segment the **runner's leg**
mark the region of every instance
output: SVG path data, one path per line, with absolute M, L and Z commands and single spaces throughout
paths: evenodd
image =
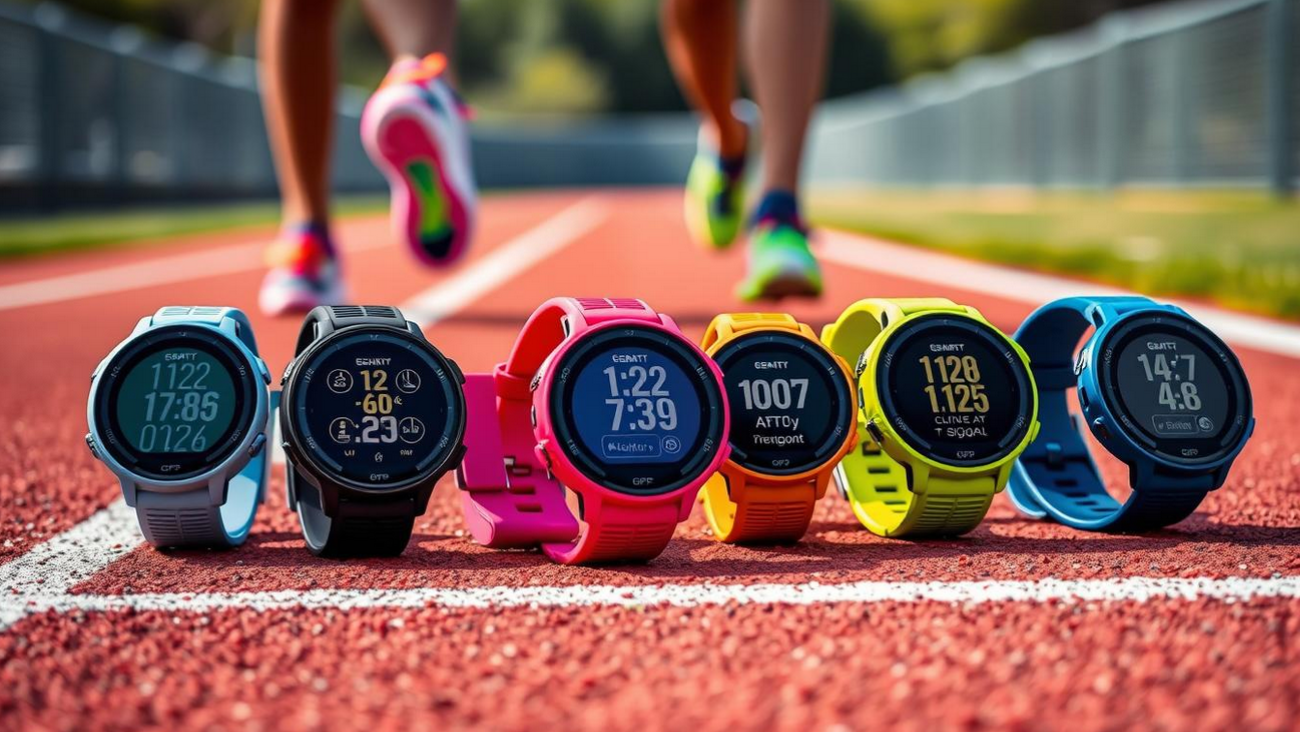
M 266 253 L 270 268 L 259 294 L 259 305 L 268 316 L 305 311 L 321 304 L 339 304 L 347 299 L 329 229 L 329 170 L 333 131 L 336 76 L 334 33 L 337 0 L 263 0 L 258 41 L 262 65 L 261 94 L 282 200 L 282 232 L 279 240 Z
M 421 263 L 443 267 L 459 260 L 472 238 L 477 208 L 477 194 L 472 168 L 466 108 L 455 90 L 450 64 L 455 42 L 457 7 L 455 0 L 364 0 L 371 21 L 395 60 L 382 86 L 371 98 L 362 117 L 362 140 L 371 158 L 389 182 L 392 197 L 390 206 L 393 232 Z
M 720 249 L 731 245 L 740 229 L 744 213 L 744 172 L 748 134 L 746 126 L 733 115 L 733 105 L 738 97 L 737 60 L 738 28 L 737 6 L 735 0 L 664 0 L 661 9 L 662 36 L 669 61 L 685 97 L 704 116 L 697 152 L 687 179 L 684 201 L 685 220 L 692 239 L 705 248 Z

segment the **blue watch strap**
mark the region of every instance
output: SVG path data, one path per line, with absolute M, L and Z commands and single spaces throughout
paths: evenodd
M 264 430 L 254 443 L 253 454 L 247 464 L 227 481 L 225 503 L 213 505 L 209 491 L 205 489 L 182 493 L 138 492 L 136 506 L 137 516 L 142 532 L 149 543 L 155 546 L 184 547 L 231 547 L 241 545 L 249 534 L 258 506 L 264 497 L 269 471 L 268 452 L 265 448 L 266 437 Z M 250 321 L 245 313 L 235 308 L 198 306 L 169 306 L 159 310 L 152 318 L 152 325 L 196 323 L 219 326 L 226 318 L 235 321 L 237 338 L 256 356 L 258 352 Z M 267 413 L 274 414 L 274 403 Z
M 1075 348 L 1082 336 L 1099 322 L 1098 309 L 1104 307 L 1114 314 L 1160 307 L 1145 297 L 1077 297 L 1058 300 L 1043 306 L 1028 317 L 1014 337 L 1028 355 L 1039 392 L 1040 433 L 1016 464 L 1008 485 L 1008 496 L 1020 511 L 1035 518 L 1049 516 L 1062 523 L 1079 529 L 1121 531 L 1149 531 L 1180 521 L 1192 513 L 1212 487 L 1208 478 L 1200 479 L 1157 475 L 1137 481 L 1128 499 L 1122 504 L 1108 493 L 1089 452 L 1076 415 L 1071 415 L 1068 394 L 1078 381 L 1073 362 Z

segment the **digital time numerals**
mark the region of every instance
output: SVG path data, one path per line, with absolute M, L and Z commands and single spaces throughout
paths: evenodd
M 1196 374 L 1196 357 L 1190 354 L 1167 355 L 1163 353 L 1148 354 L 1140 353 L 1136 357 L 1142 367 L 1148 382 L 1159 383 L 1158 403 L 1173 411 L 1200 411 L 1202 403 L 1197 386 L 1194 382 Z
M 977 359 L 973 356 L 940 355 L 920 357 L 919 362 L 924 370 L 927 384 L 923 389 L 929 399 L 932 412 L 962 414 L 987 413 L 990 407 L 984 385 L 980 383 L 980 372 Z
M 228 413 L 221 424 L 215 424 L 223 414 L 223 389 L 229 395 L 229 377 L 220 372 L 221 381 L 227 382 L 225 390 L 215 383 L 218 379 L 211 362 L 196 351 L 170 351 L 150 359 L 129 376 L 128 381 L 138 392 L 142 409 L 132 438 L 136 448 L 147 453 L 190 453 L 204 451 L 229 420 Z
M 344 369 L 336 369 L 327 376 L 327 384 L 334 393 L 347 394 L 357 382 L 361 387 L 360 398 L 353 403 L 363 412 L 358 421 L 345 417 L 334 418 L 330 426 L 330 436 L 336 442 L 343 444 L 358 442 L 364 444 L 394 444 L 400 440 L 408 444 L 415 444 L 423 438 L 425 431 L 423 423 L 416 417 L 399 418 L 393 414 L 395 408 L 403 405 L 403 393 L 412 394 L 419 390 L 421 381 L 419 375 L 411 369 L 403 369 L 391 380 L 388 370 L 365 368 L 354 373 Z M 397 394 L 389 385 L 395 385 Z
M 675 430 L 678 423 L 676 406 L 665 384 L 668 378 L 665 367 L 654 365 L 649 367 L 634 365 L 622 371 L 613 366 L 603 369 L 609 384 L 609 397 L 605 399 L 605 404 L 614 408 L 610 428 L 615 433 L 623 430 L 636 431 Z

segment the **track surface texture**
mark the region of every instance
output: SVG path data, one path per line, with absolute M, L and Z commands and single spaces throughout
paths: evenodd
M 1001 496 L 983 526 L 960 540 L 907 542 L 880 539 L 860 528 L 839 496 L 827 495 L 807 539 L 796 546 L 739 549 L 714 542 L 698 509 L 663 556 L 647 565 L 582 568 L 554 566 L 537 552 L 493 552 L 474 545 L 463 530 L 455 485 L 444 480 L 403 558 L 338 562 L 308 555 L 284 500 L 279 466 L 248 545 L 231 552 L 159 552 L 143 546 L 116 484 L 86 451 L 84 406 L 91 369 L 140 317 L 165 304 L 232 304 L 255 313 L 262 241 L 246 234 L 189 237 L 169 244 L 49 257 L 0 268 L 0 407 L 0 729 L 80 730 L 123 729 L 265 730 L 438 728 L 655 730 L 1046 729 L 1291 730 L 1300 718 L 1300 437 L 1291 429 L 1300 400 L 1300 329 L 1191 305 L 1194 315 L 1236 324 L 1222 333 L 1238 350 L 1255 392 L 1258 428 L 1228 481 L 1193 518 L 1146 536 L 1095 535 L 1019 518 Z M 554 294 L 640 297 L 673 316 L 696 339 L 714 313 L 741 308 L 729 292 L 743 265 L 743 250 L 712 256 L 686 243 L 677 191 L 554 193 L 488 198 L 470 261 L 449 272 L 427 272 L 391 243 L 382 218 L 350 220 L 340 226 L 347 272 L 357 301 L 401 304 L 466 371 L 484 371 L 503 358 L 528 313 Z M 827 294 L 821 301 L 789 303 L 789 310 L 818 327 L 861 296 L 943 295 L 974 305 L 1008 332 L 1035 306 L 1037 293 L 1098 289 L 926 254 L 923 267 L 889 244 L 823 231 Z M 299 320 L 254 317 L 257 337 L 273 374 L 288 363 Z M 1115 488 L 1125 476 L 1120 465 L 1103 464 Z

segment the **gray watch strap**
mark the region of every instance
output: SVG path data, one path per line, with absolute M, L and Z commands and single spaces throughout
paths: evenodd
M 136 509 L 138 522 L 147 541 L 157 547 L 233 547 L 242 544 L 249 534 L 258 506 L 263 499 L 269 471 L 268 452 L 265 448 L 265 425 L 259 438 L 255 438 L 253 455 L 246 466 L 227 481 L 224 504 L 213 505 L 210 492 L 206 487 L 181 493 L 166 493 L 144 490 L 137 492 Z M 235 321 L 238 338 L 256 355 L 257 349 L 250 321 L 243 312 L 235 308 L 195 306 L 169 306 L 161 309 L 153 316 L 152 325 L 196 323 L 219 326 L 226 318 Z M 275 405 L 271 404 L 267 414 L 273 414 Z

